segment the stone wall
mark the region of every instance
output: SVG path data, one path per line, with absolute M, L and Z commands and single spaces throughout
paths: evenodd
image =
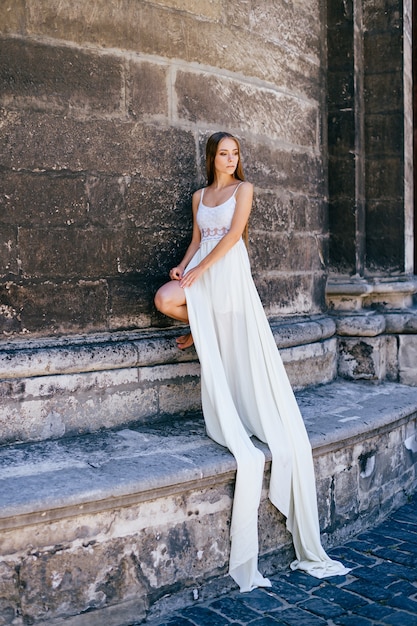
M 185 250 L 190 234 L 190 194 L 204 182 L 204 145 L 208 134 L 221 128 L 241 137 L 247 178 L 254 182 L 256 195 L 250 229 L 253 272 L 269 315 L 317 314 L 323 310 L 327 246 L 322 125 L 324 89 L 324 23 L 320 1 L 287 3 L 283 0 L 258 2 L 218 0 L 202 3 L 195 0 L 108 1 L 7 0 L 0 5 L 1 198 L 0 209 L 0 331 L 12 337 L 110 331 L 162 326 L 168 323 L 153 310 L 153 294 Z

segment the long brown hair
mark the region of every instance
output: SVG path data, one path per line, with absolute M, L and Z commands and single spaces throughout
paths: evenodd
M 215 168 L 214 163 L 218 148 L 219 143 L 225 138 L 229 138 L 236 142 L 238 150 L 238 163 L 235 171 L 233 175 L 236 180 L 244 182 L 245 178 L 241 161 L 241 152 L 239 140 L 233 135 L 227 132 L 220 131 L 213 134 L 208 138 L 206 146 L 206 164 L 207 186 L 211 185 L 214 181 L 215 177 Z M 243 238 L 247 246 L 248 244 L 248 224 L 247 222 L 243 234 Z

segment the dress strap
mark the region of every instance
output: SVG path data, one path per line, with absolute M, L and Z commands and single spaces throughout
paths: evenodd
M 232 197 L 234 197 L 236 193 L 239 188 L 243 183 L 245 181 L 240 181 L 238 185 L 236 187 L 232 195 Z

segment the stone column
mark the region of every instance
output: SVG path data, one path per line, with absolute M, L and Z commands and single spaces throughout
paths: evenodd
M 411 1 L 365 0 L 340 1 L 328 4 L 329 185 L 330 272 L 326 292 L 328 305 L 336 313 L 339 336 L 339 374 L 349 377 L 403 380 L 404 344 L 414 345 L 416 315 L 413 303 L 417 289 L 417 281 L 413 275 L 412 250 L 413 175 L 412 126 L 411 43 L 412 38 Z M 393 326 L 379 318 L 380 313 L 406 311 L 407 324 Z M 368 363 L 364 366 L 365 355 Z

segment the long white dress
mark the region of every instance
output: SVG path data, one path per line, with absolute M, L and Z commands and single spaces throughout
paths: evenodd
M 240 239 L 225 255 L 213 265 L 190 287 L 185 289 L 190 326 L 201 367 L 202 407 L 208 436 L 231 451 L 237 461 L 237 471 L 231 525 L 231 545 L 229 572 L 243 593 L 259 586 L 270 586 L 270 582 L 258 572 L 258 514 L 264 470 L 264 455 L 251 441 L 252 434 L 268 445 L 271 451 L 272 459 L 269 499 L 286 517 L 287 527 L 292 534 L 296 557 L 290 568 L 304 570 L 318 578 L 345 574 L 349 571 L 341 563 L 331 560 L 321 546 L 314 471 L 310 444 L 302 418 L 251 274 L 249 259 L 244 241 Z M 201 232 L 201 245 L 185 271 L 196 266 L 229 230 L 236 205 L 236 189 L 231 198 L 217 207 L 208 207 L 203 204 L 203 190 L 197 214 L 197 222 Z

